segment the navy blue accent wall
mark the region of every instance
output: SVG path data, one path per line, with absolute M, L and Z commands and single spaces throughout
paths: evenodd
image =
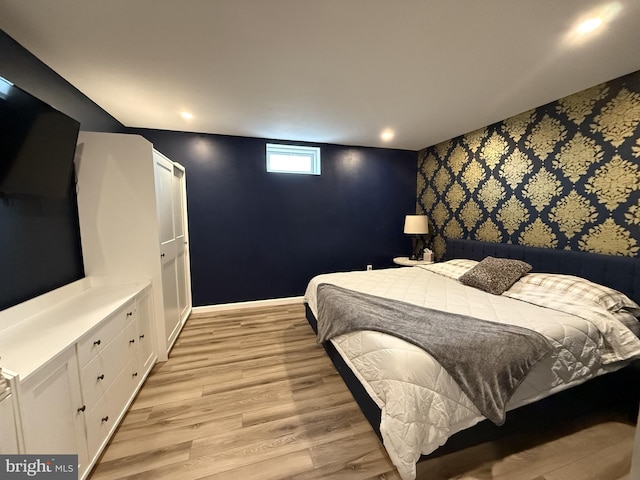
M 69 198 L 62 200 L 28 199 L 23 198 L 0 201 L 0 310 L 84 277 L 75 189 Z M 0 75 L 18 86 L 80 122 L 82 129 L 115 132 L 123 132 L 124 126 L 117 121 L 11 38 L 0 30 Z
M 75 192 L 65 199 L 19 198 L 0 200 L 0 310 L 7 308 L 84 277 Z
M 416 201 L 417 152 L 412 151 L 314 144 L 321 147 L 322 174 L 318 176 L 267 173 L 265 162 L 266 139 L 139 129 L 129 129 L 151 141 L 156 149 L 186 167 L 193 300 L 195 306 L 302 295 L 310 278 L 317 274 L 335 271 L 364 270 L 368 263 L 377 268 L 392 266 L 392 257 L 410 254 L 410 241 L 402 232 L 405 213 L 415 213 Z

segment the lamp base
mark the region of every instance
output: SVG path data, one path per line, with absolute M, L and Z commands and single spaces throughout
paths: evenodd
M 411 239 L 412 241 L 412 253 L 409 259 L 412 260 L 418 260 L 416 261 L 422 260 L 423 254 L 422 244 L 420 236 L 414 234 Z

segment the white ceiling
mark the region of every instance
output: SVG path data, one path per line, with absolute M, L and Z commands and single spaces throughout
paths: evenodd
M 3 30 L 126 126 L 417 150 L 495 122 L 597 84 L 640 69 L 640 1 L 535 0 L 0 0 L 0 26 Z M 609 21 L 591 37 L 579 38 L 569 32 L 595 10 L 609 15 Z M 378 138 L 385 127 L 396 131 L 395 139 L 386 143 Z M 178 115 L 185 109 L 195 116 L 188 122 Z

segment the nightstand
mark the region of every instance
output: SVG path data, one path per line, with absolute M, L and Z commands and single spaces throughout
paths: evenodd
M 433 261 L 417 260 L 410 260 L 409 257 L 395 257 L 393 260 L 394 263 L 398 265 L 406 266 L 425 265 L 434 263 Z

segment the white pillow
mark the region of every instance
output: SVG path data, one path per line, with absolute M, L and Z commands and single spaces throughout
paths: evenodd
M 558 292 L 565 292 L 585 299 L 598 304 L 610 312 L 616 312 L 621 310 L 625 310 L 636 316 L 640 316 L 640 306 L 624 294 L 614 289 L 595 283 L 583 278 L 575 276 L 562 274 L 538 273 L 530 273 L 517 280 L 527 284 L 537 285 Z
M 465 259 L 453 259 L 451 260 L 425 265 L 419 265 L 419 267 L 450 278 L 457 279 L 471 269 L 476 266 L 479 262 L 475 260 Z

